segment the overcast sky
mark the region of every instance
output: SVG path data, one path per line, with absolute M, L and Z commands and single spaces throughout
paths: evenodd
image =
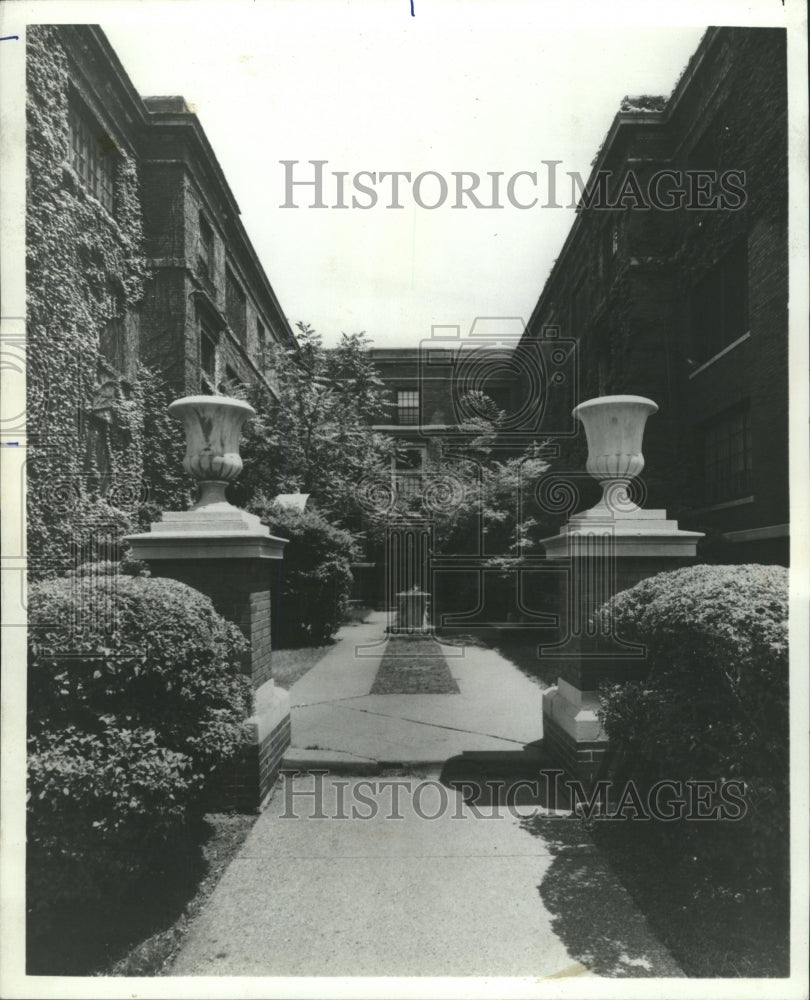
M 326 204 L 334 203 L 332 171 L 383 171 L 437 171 L 450 180 L 452 171 L 539 172 L 540 194 L 544 196 L 542 160 L 562 160 L 560 169 L 586 173 L 624 94 L 669 94 L 706 27 L 699 22 L 678 27 L 645 27 L 644 10 L 628 25 L 613 11 L 612 26 L 597 25 L 582 4 L 566 12 L 552 4 L 414 1 L 398 0 L 371 3 L 311 2 L 197 3 L 144 1 L 140 3 L 65 4 L 70 14 L 52 20 L 96 20 L 102 27 L 141 94 L 182 94 L 195 107 L 241 209 L 242 219 L 290 323 L 305 319 L 333 343 L 340 332 L 366 331 L 378 346 L 414 345 L 430 335 L 431 324 L 459 324 L 465 332 L 477 315 L 528 317 L 573 219 L 570 209 L 451 209 L 452 200 L 432 211 L 416 206 L 406 184 L 403 210 L 386 209 L 388 187 L 379 186 L 380 200 L 373 210 L 309 209 L 309 195 L 301 188 L 298 209 L 284 208 L 284 170 L 279 160 L 300 160 L 301 177 L 312 176 L 307 160 L 326 159 Z M 530 183 L 524 178 L 520 196 L 530 200 Z M 426 202 L 437 188 L 425 184 Z

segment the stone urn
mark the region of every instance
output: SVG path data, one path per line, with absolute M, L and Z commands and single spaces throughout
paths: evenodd
M 629 483 L 643 471 L 642 439 L 647 417 L 659 411 L 657 404 L 648 398 L 630 395 L 615 395 L 590 399 L 576 406 L 572 414 L 584 424 L 588 446 L 587 472 L 602 485 L 603 496 L 597 505 L 591 510 L 595 513 L 604 512 L 608 514 L 630 513 L 639 509 L 629 498 Z
M 183 463 L 184 470 L 199 482 L 200 496 L 192 510 L 208 509 L 215 506 L 232 508 L 225 498 L 225 490 L 228 484 L 236 479 L 242 471 L 243 465 L 239 452 L 239 443 L 241 430 L 246 420 L 255 415 L 255 410 L 247 402 L 229 397 L 199 395 L 181 398 L 171 403 L 168 408 L 171 414 L 182 421 L 186 437 L 186 452 Z

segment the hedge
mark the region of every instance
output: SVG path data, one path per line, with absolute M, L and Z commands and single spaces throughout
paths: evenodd
M 99 574 L 87 573 L 31 585 L 29 596 L 28 726 L 29 730 L 28 811 L 29 909 L 46 909 L 57 900 L 89 901 L 111 891 L 117 892 L 140 873 L 160 865 L 163 855 L 177 846 L 191 822 L 202 813 L 206 777 L 238 752 L 246 737 L 244 722 L 251 710 L 251 683 L 240 671 L 246 642 L 238 628 L 217 615 L 209 599 L 186 585 L 170 580 L 114 575 L 101 565 Z
M 624 775 L 646 786 L 657 779 L 744 781 L 747 815 L 738 822 L 703 823 L 684 821 L 666 825 L 668 838 L 683 854 L 708 863 L 742 859 L 751 883 L 773 884 L 774 878 L 786 878 L 789 780 L 788 671 L 788 575 L 783 567 L 754 565 L 715 566 L 701 565 L 651 577 L 615 597 L 598 612 L 605 626 L 611 617 L 619 636 L 648 646 L 649 674 L 644 680 L 606 686 L 602 693 L 601 720 L 611 744 L 622 752 Z
M 333 637 L 345 620 L 353 580 L 350 565 L 356 554 L 355 540 L 349 532 L 333 526 L 315 509 L 300 511 L 257 500 L 250 506 L 269 526 L 272 533 L 290 540 L 271 580 L 272 594 L 273 645 L 277 648 L 324 644 Z

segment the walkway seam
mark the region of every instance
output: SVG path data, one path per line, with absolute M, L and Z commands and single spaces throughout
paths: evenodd
M 521 746 L 527 745 L 523 740 L 518 740 L 489 733 L 419 720 L 381 712 L 376 712 L 372 710 L 353 706 L 342 706 L 350 710 L 383 717 L 390 718 L 405 722 L 474 735 L 485 736 L 489 738 L 511 743 Z

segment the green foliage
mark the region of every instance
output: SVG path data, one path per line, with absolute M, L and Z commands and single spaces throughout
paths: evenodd
M 355 518 L 357 484 L 372 471 L 379 470 L 391 457 L 394 442 L 372 431 L 371 424 L 382 419 L 386 410 L 384 387 L 367 355 L 368 341 L 364 334 L 343 335 L 338 348 L 328 351 L 323 348 L 320 336 L 306 324 L 299 324 L 299 350 L 292 351 L 276 346 L 271 360 L 278 386 L 278 400 L 252 400 L 258 415 L 246 426 L 242 453 L 244 468 L 241 483 L 248 496 L 299 492 L 310 493 L 316 499 L 320 510 L 336 523 L 346 524 Z
M 258 498 L 252 507 L 270 527 L 271 532 L 290 540 L 273 582 L 273 645 L 280 648 L 321 644 L 331 639 L 345 620 L 352 581 L 350 563 L 356 556 L 356 546 L 351 534 L 330 524 L 319 512 L 313 509 L 295 511 Z
M 781 567 L 752 565 L 718 566 L 701 565 L 655 576 L 618 595 L 598 613 L 605 626 L 611 619 L 620 637 L 647 645 L 650 673 L 644 681 L 610 685 L 603 691 L 602 722 L 610 741 L 622 751 L 628 776 L 646 784 L 662 778 L 677 780 L 739 780 L 745 782 L 748 813 L 736 823 L 668 823 L 666 833 L 679 850 L 709 863 L 732 856 L 744 857 L 752 885 L 786 876 L 788 807 L 788 676 L 787 571 Z
M 100 721 L 98 731 L 90 733 L 72 726 L 52 731 L 43 730 L 30 741 L 28 764 L 28 823 L 27 832 L 28 908 L 45 920 L 47 911 L 60 904 L 108 900 L 125 891 L 132 881 L 157 864 L 171 842 L 182 838 L 189 810 L 199 795 L 190 757 L 159 745 L 154 731 L 143 729 L 121 729 Z
M 156 863 L 158 853 L 180 837 L 185 823 L 202 810 L 205 778 L 238 753 L 246 737 L 243 723 L 252 708 L 250 682 L 240 671 L 246 643 L 240 631 L 218 615 L 207 597 L 176 581 L 117 575 L 105 564 L 85 567 L 71 577 L 33 584 L 29 592 L 29 662 L 28 673 L 30 902 L 33 908 L 46 904 L 52 884 L 57 894 L 79 901 L 93 897 L 113 882 L 134 875 Z
M 507 571 L 524 556 L 536 553 L 540 539 L 553 533 L 551 522 L 537 501 L 535 490 L 538 480 L 548 467 L 539 443 L 528 444 L 520 454 L 500 460 L 493 458 L 500 427 L 506 415 L 484 392 L 468 392 L 460 402 L 460 410 L 469 416 L 459 427 L 467 437 L 448 440 L 435 435 L 424 473 L 422 490 L 411 497 L 398 497 L 396 508 L 402 514 L 430 514 L 437 551 L 446 554 L 478 553 L 478 538 L 482 531 L 486 533 L 485 551 L 492 556 L 491 566 Z M 390 512 L 381 507 L 380 511 L 367 513 L 364 524 L 370 537 L 378 543 L 383 539 Z M 390 473 L 380 475 L 380 486 L 384 485 Z
M 461 552 L 475 534 L 479 520 L 487 535 L 487 551 L 493 554 L 494 564 L 537 553 L 539 539 L 548 535 L 550 529 L 543 511 L 539 507 L 534 496 L 534 488 L 539 478 L 547 469 L 547 463 L 536 455 L 531 446 L 522 455 L 501 461 L 490 459 L 480 463 L 477 468 L 450 466 L 453 474 L 466 473 L 464 499 L 457 509 L 438 510 L 436 519 L 438 544 L 443 552 Z
M 186 510 L 191 502 L 191 479 L 183 470 L 183 460 L 185 452 L 185 439 L 181 423 L 169 414 L 167 409 L 174 396 L 161 374 L 142 364 L 138 370 L 137 393 L 143 417 L 143 501 L 138 512 L 139 525 L 143 530 L 158 519 L 163 510 Z
M 250 683 L 240 670 L 246 642 L 239 629 L 219 616 L 208 598 L 178 581 L 126 576 L 79 576 L 36 584 L 30 589 L 29 616 L 30 627 L 28 684 L 31 732 L 74 725 L 91 732 L 104 715 L 121 727 L 154 729 L 162 745 L 191 756 L 196 774 L 203 775 L 237 750 L 241 740 L 241 724 L 250 709 Z M 77 623 L 69 640 L 70 656 L 65 656 L 66 623 Z
M 27 226 L 26 255 L 27 281 L 28 415 L 34 431 L 30 439 L 28 469 L 28 538 L 31 577 L 49 577 L 71 566 L 76 559 L 95 558 L 96 537 L 127 531 L 137 511 L 142 458 L 141 415 L 131 396 L 132 387 L 111 368 L 100 351 L 100 340 L 110 324 L 124 322 L 142 297 L 146 266 L 142 251 L 142 228 L 136 167 L 124 149 L 114 149 L 115 219 L 84 188 L 68 162 L 70 143 L 67 57 L 52 26 L 33 25 L 27 33 Z M 97 467 L 100 453 L 107 468 Z

